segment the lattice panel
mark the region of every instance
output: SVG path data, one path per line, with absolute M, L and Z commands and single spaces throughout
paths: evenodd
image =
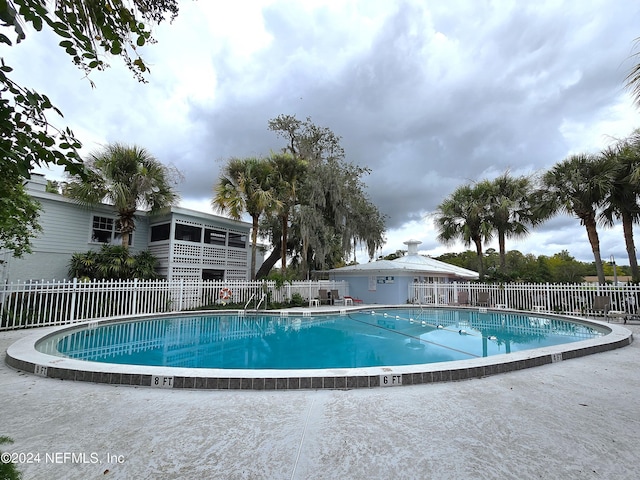
M 177 263 L 201 264 L 201 251 L 202 247 L 198 244 L 174 244 L 174 250 L 173 261 Z
M 229 280 L 246 280 L 247 276 L 247 270 L 243 270 L 227 269 L 226 272 L 226 279 Z
M 173 267 L 173 279 L 183 279 L 187 280 L 200 279 L 201 277 L 201 269 L 197 268 L 181 267 Z
M 177 274 L 182 274 L 194 276 L 199 276 L 202 269 L 194 267 L 193 268 L 187 267 L 173 267 L 173 272 Z
M 205 245 L 203 249 L 203 264 L 220 265 L 225 265 L 226 249 L 221 247 L 211 247 Z
M 228 260 L 227 263 L 228 266 L 233 267 L 244 267 L 248 266 L 248 262 L 247 261 L 233 260 Z
M 228 250 L 228 265 L 231 265 L 240 267 L 244 267 L 248 266 L 247 255 L 245 251 Z

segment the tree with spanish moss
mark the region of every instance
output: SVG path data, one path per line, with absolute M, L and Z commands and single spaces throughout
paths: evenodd
M 300 265 L 301 270 L 308 273 L 312 269 L 319 269 L 336 266 L 360 244 L 364 245 L 371 258 L 384 242 L 384 217 L 366 195 L 366 188 L 361 178 L 370 171 L 346 161 L 345 153 L 340 144 L 340 138 L 327 128 L 315 125 L 309 117 L 303 122 L 292 115 L 281 115 L 269 121 L 269 128 L 286 141 L 282 152 L 306 164 L 305 174 L 298 188 L 296 205 L 291 210 L 289 229 L 296 238 L 286 241 L 287 252 L 293 256 L 292 263 Z M 265 275 L 285 253 L 281 235 L 275 232 L 282 232 L 282 223 L 269 222 L 263 225 L 263 232 L 272 238 L 277 247 L 265 261 L 259 272 L 260 277 Z
M 292 215 L 294 214 L 299 203 L 299 191 L 308 172 L 308 163 L 303 159 L 297 157 L 289 153 L 279 153 L 270 155 L 269 161 L 273 169 L 274 177 L 274 189 L 276 197 L 280 203 L 280 208 L 273 212 L 280 220 L 280 244 L 281 272 L 283 276 L 286 276 L 289 233 L 289 223 Z

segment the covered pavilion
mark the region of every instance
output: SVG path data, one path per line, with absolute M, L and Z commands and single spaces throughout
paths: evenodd
M 349 283 L 350 296 L 357 298 L 368 304 L 401 304 L 414 301 L 409 296 L 409 285 L 413 283 L 448 283 L 460 281 L 465 282 L 478 279 L 479 275 L 477 272 L 436 260 L 419 254 L 417 246 L 423 242 L 416 240 L 409 240 L 402 243 L 408 246 L 407 255 L 393 260 L 380 260 L 363 264 L 348 266 L 329 270 L 329 279 L 338 281 L 343 280 Z

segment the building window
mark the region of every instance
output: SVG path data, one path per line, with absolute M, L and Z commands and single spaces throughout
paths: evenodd
M 175 239 L 178 240 L 201 243 L 201 233 L 202 229 L 199 227 L 177 223 L 176 222 L 175 229 Z
M 226 233 L 225 231 L 209 229 L 205 229 L 204 242 L 209 244 L 222 245 L 222 246 L 226 245 Z
M 163 241 L 164 240 L 169 240 L 170 236 L 170 223 L 156 225 L 151 227 L 151 242 Z
M 121 243 L 121 234 L 118 221 L 112 218 L 99 216 L 93 216 L 92 221 L 92 227 L 91 242 L 94 243 L 110 244 L 115 243 Z M 129 245 L 132 245 L 132 234 L 129 235 Z
M 224 280 L 224 270 L 204 269 L 202 271 L 202 279 L 206 281 L 209 280 L 209 281 L 214 280 Z
M 230 232 L 229 235 L 229 247 L 244 248 L 246 248 L 247 242 L 247 236 L 246 234 L 242 234 Z

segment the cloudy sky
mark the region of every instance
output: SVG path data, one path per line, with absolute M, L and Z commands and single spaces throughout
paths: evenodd
M 109 142 L 135 143 L 150 150 L 159 160 L 179 167 L 186 180 L 179 186 L 183 206 L 211 213 L 212 188 L 225 159 L 266 154 L 282 147 L 282 140 L 266 128 L 269 120 L 281 114 L 307 118 L 341 136 L 348 160 L 372 170 L 364 180 L 372 200 L 387 217 L 388 241 L 380 254 L 395 252 L 409 237 L 422 240 L 421 253 L 434 255 L 465 249 L 462 245 L 446 247 L 439 244 L 429 215 L 444 198 L 462 184 L 499 175 L 508 169 L 515 175 L 540 173 L 575 152 L 596 152 L 640 126 L 639 112 L 624 87 L 625 78 L 634 63 L 634 40 L 640 36 L 640 6 L 627 0 L 551 1 L 401 0 L 289 0 L 220 2 L 181 1 L 179 18 L 154 30 L 158 43 L 143 48 L 143 56 L 152 69 L 148 84 L 138 84 L 119 59 L 110 59 L 111 69 L 93 73 L 94 89 L 57 44 L 59 39 L 47 32 L 29 32 L 27 40 L 0 53 L 15 70 L 15 79 L 47 94 L 66 116 L 53 122 L 71 128 L 85 145 L 85 153 Z M 575 218 L 556 217 L 524 239 L 509 242 L 506 247 L 528 253 L 551 255 L 565 249 L 581 261 L 593 261 L 585 230 Z M 620 227 L 600 233 L 603 258 L 614 254 L 619 264 L 628 264 Z M 45 171 L 49 178 L 59 176 L 58 171 Z

